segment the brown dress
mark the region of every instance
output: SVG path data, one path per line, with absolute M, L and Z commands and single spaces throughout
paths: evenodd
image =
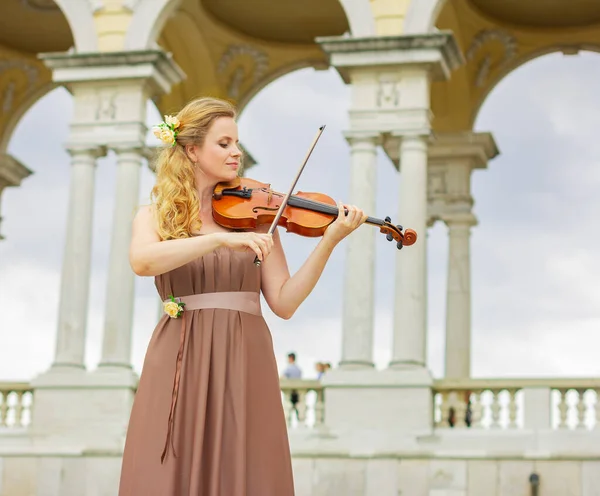
M 260 269 L 253 264 L 254 255 L 223 248 L 156 278 L 155 283 L 162 301 L 173 297 L 191 297 L 182 316 L 175 318 L 163 315 L 150 340 L 131 414 L 123 457 L 119 496 L 293 496 L 294 492 L 289 443 L 271 334 L 263 318 L 253 308 L 247 309 L 237 296 L 250 295 L 255 301 L 248 304 L 260 310 Z M 196 305 L 205 296 L 190 296 L 213 292 Z

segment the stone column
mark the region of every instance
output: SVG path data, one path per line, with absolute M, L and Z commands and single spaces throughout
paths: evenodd
M 449 241 L 448 275 L 447 282 L 445 375 L 446 378 L 466 378 L 470 376 L 471 348 L 471 286 L 470 257 L 470 228 L 476 224 L 476 218 L 470 213 L 449 216 L 443 220 L 448 227 Z
M 399 209 L 398 220 L 405 228 L 409 227 L 417 232 L 418 238 L 415 244 L 400 251 L 397 257 L 396 268 L 396 286 L 394 310 L 393 356 L 389 367 L 398 368 L 425 367 L 426 361 L 427 299 L 427 273 L 426 269 L 427 243 L 427 175 L 428 147 L 426 137 L 422 135 L 406 135 L 401 138 L 399 159 L 401 166 L 399 196 Z
M 429 149 L 429 182 L 428 186 L 429 214 L 435 220 L 442 220 L 448 225 L 449 249 L 446 311 L 446 331 L 445 376 L 449 378 L 466 378 L 470 376 L 471 318 L 470 261 L 470 228 L 476 224 L 476 219 L 472 212 L 474 202 L 471 192 L 471 177 L 474 170 L 486 168 L 489 160 L 499 153 L 491 133 L 484 133 L 463 132 L 461 133 L 439 133 Z
M 32 174 L 32 171 L 30 170 L 12 156 L 8 154 L 0 154 L 0 199 L 4 189 L 7 187 L 11 187 L 20 186 L 22 180 Z M 4 239 L 4 238 L 0 229 L 0 241 Z M 1 226 L 2 217 L 0 214 L 0 224 Z
M 67 225 L 61 282 L 57 337 L 54 363 L 52 367 L 73 367 L 85 369 L 84 359 L 90 278 L 90 268 L 92 240 L 95 168 L 97 159 L 105 151 L 98 147 L 75 147 L 69 149 L 71 156 L 71 176 Z
M 356 369 L 373 367 L 374 286 L 375 268 L 375 230 L 368 227 L 356 231 L 347 238 L 347 246 L 343 309 L 342 352 L 340 367 Z M 346 133 L 351 149 L 350 192 L 348 203 L 356 205 L 370 215 L 375 211 L 376 201 L 376 176 L 378 136 L 371 134 Z
M 56 365 L 71 365 L 82 371 L 89 272 L 89 251 L 91 239 L 91 218 L 95 156 L 90 150 L 91 145 L 117 151 L 118 163 L 113 232 L 110 255 L 106 326 L 100 367 L 92 373 L 44 373 L 31 382 L 36 399 L 33 405 L 31 431 L 33 437 L 40 443 L 51 439 L 62 445 L 84 446 L 91 450 L 121 450 L 138 379 L 130 367 L 130 345 L 134 278 L 126 261 L 133 211 L 137 205 L 142 145 L 147 138 L 146 111 L 148 99 L 170 92 L 173 85 L 179 83 L 185 76 L 169 54 L 158 48 L 135 52 L 77 53 L 57 53 L 39 54 L 52 73 L 54 83 L 66 86 L 74 97 L 74 108 L 68 144 L 73 153 L 74 163 L 69 229 L 64 269 Z
M 131 368 L 131 343 L 134 303 L 134 275 L 129 262 L 129 250 L 132 223 L 139 201 L 140 172 L 143 156 L 141 147 L 122 147 L 116 149 L 117 157 L 117 175 L 112 237 L 109 264 L 102 355 L 99 366 L 106 366 Z
M 391 222 L 417 231 L 417 243 L 396 252 L 398 265 L 395 282 L 398 286 L 395 302 L 395 317 L 393 358 L 390 366 L 382 371 L 370 366 L 372 350 L 371 343 L 372 282 L 366 274 L 372 270 L 370 255 L 374 248 L 366 233 L 356 232 L 350 238 L 357 238 L 349 248 L 344 316 L 343 365 L 329 372 L 322 379 L 325 390 L 325 415 L 328 428 L 345 433 L 360 447 L 368 438 L 369 450 L 377 443 L 383 448 L 390 438 L 390 432 L 427 435 L 432 430 L 432 377 L 424 367 L 426 296 L 425 274 L 427 198 L 427 153 L 431 115 L 429 98 L 431 81 L 447 79 L 453 69 L 462 62 L 457 44 L 450 33 L 432 33 L 409 37 L 397 36 L 358 38 L 346 36 L 317 39 L 344 81 L 350 85 L 349 137 L 381 136 L 381 145 L 400 172 L 399 217 Z M 359 165 L 375 159 L 374 146 L 358 140 L 352 154 L 352 168 L 363 170 L 361 174 L 355 173 L 352 178 L 367 182 L 366 169 Z M 366 210 L 375 206 L 366 196 L 361 196 L 360 204 Z M 372 186 L 360 185 L 361 191 L 375 193 L 374 174 Z M 388 243 L 373 231 L 370 235 L 378 242 Z M 352 261 L 360 257 L 352 251 L 361 251 L 359 264 Z M 358 305 L 366 303 L 367 310 L 360 311 Z M 385 246 L 395 251 L 395 243 Z M 356 291 L 361 291 L 360 303 L 357 299 Z M 350 367 L 350 359 L 357 362 Z

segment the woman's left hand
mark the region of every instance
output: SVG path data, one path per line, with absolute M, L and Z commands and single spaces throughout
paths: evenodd
M 326 230 L 323 237 L 334 244 L 338 243 L 353 231 L 365 222 L 368 217 L 362 210 L 355 206 L 351 205 L 345 205 L 339 201 L 338 204 L 339 213 L 337 218 Z M 349 210 L 346 216 L 344 209 Z

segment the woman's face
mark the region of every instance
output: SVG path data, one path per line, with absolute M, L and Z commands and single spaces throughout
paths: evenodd
M 238 132 L 237 125 L 234 119 L 229 117 L 219 117 L 214 121 L 207 134 L 204 143 L 201 147 L 195 146 L 191 151 L 192 158 L 203 173 L 207 179 L 217 182 L 221 182 L 230 181 L 236 178 L 240 163 L 242 153 L 238 146 Z

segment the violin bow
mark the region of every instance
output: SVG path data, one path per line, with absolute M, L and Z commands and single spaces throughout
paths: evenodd
M 281 216 L 288 203 L 289 198 L 292 194 L 308 160 L 318 141 L 325 128 L 325 124 L 318 129 L 318 130 L 297 174 L 283 200 L 268 231 L 269 234 L 273 234 L 277 226 Z M 257 266 L 261 266 L 261 262 L 256 255 L 253 263 Z

